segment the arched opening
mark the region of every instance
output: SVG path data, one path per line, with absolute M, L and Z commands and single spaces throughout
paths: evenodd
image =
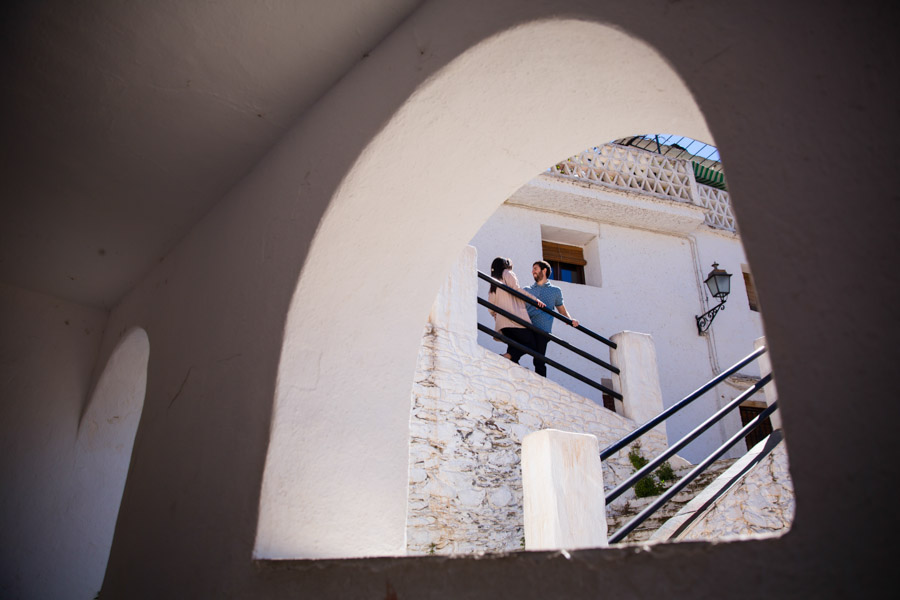
M 595 146 L 555 164 L 516 190 L 476 233 L 439 292 L 423 336 L 413 388 L 410 424 L 410 490 L 406 545 L 410 554 L 451 554 L 514 551 L 524 546 L 522 464 L 519 453 L 526 436 L 543 429 L 594 435 L 603 449 L 688 395 L 753 350 L 763 334 L 761 318 L 738 298 L 714 330 L 700 336 L 694 315 L 703 311 L 703 261 L 717 259 L 734 271 L 746 258 L 735 228 L 726 229 L 720 216 L 731 213 L 727 194 L 716 198 L 723 206 L 713 206 L 700 195 L 711 193 L 691 166 L 705 160 L 680 148 L 679 142 L 708 156 L 717 149 L 666 136 L 649 151 L 632 141 L 634 137 Z M 624 331 L 640 332 L 655 351 L 653 364 L 642 364 L 641 381 L 659 381 L 658 406 L 652 389 L 617 400 L 617 371 L 601 363 L 610 361 L 620 367 L 607 344 L 529 307 L 517 331 L 526 346 L 537 342 L 527 326 L 546 328 L 571 347 L 554 343 L 531 347 L 556 362 L 540 372 L 531 356 L 500 358 L 515 350 L 494 333 L 518 324 L 482 305 L 491 286 L 474 275 L 476 268 L 487 274 L 500 256 L 517 276 L 518 285 L 608 339 Z M 726 412 L 725 419 L 683 448 L 637 492 L 628 490 L 606 509 L 610 535 L 727 441 L 743 426 L 743 407 Z M 754 360 L 632 445 L 636 457 L 655 458 L 760 380 L 760 366 Z M 751 507 L 743 518 L 713 528 L 718 536 L 782 533 L 790 523 L 792 495 L 771 493 L 787 483 L 774 477 L 767 485 L 766 519 Z M 671 529 L 657 533 L 654 526 L 676 515 L 688 500 L 751 448 L 735 445 L 676 500 L 668 502 L 652 521 L 623 541 L 661 540 Z M 637 470 L 626 451 L 603 460 L 603 485 L 609 492 Z M 538 286 L 532 264 L 543 259 L 551 264 L 552 285 Z M 560 264 L 579 277 L 556 278 Z M 600 359 L 597 363 L 572 351 L 573 346 Z M 690 536 L 704 530 L 697 515 Z M 762 392 L 752 399 L 765 408 Z M 711 343 L 711 334 L 722 330 L 717 343 Z
M 677 130 L 696 138 L 711 139 L 700 111 L 682 80 L 662 57 L 648 45 L 608 26 L 571 20 L 537 22 L 502 33 L 470 49 L 417 90 L 364 151 L 335 194 L 316 235 L 295 292 L 287 322 L 279 371 L 254 554 L 257 558 L 315 558 L 404 554 L 408 464 L 409 392 L 423 325 L 437 290 L 464 245 L 508 196 L 550 164 L 604 139 L 615 139 L 639 130 Z M 341 298 L 342 314 L 332 313 L 332 299 Z M 581 62 L 576 56 L 604 58 Z
M 66 582 L 66 595 L 90 598 L 97 594 L 103 582 L 145 396 L 150 345 L 146 332 L 140 328 L 132 328 L 122 338 L 111 354 L 100 376 L 80 423 L 74 451 L 74 471 L 64 521 L 67 531 L 60 533 L 59 540 L 68 546 L 71 560 L 61 567 L 71 570 L 66 576 L 57 579 Z

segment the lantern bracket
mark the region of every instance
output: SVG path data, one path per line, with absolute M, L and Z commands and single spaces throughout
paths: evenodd
M 701 335 L 708 329 L 716 315 L 719 311 L 724 309 L 725 300 L 702 315 L 695 317 L 698 329 L 698 334 Z

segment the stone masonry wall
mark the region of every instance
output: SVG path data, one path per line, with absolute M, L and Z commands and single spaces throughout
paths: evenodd
M 679 538 L 683 540 L 718 539 L 754 534 L 780 533 L 788 530 L 793 520 L 795 509 L 794 492 L 788 469 L 789 465 L 785 445 L 782 441 L 737 485 L 723 496 L 708 513 Z
M 601 449 L 635 428 L 635 423 L 477 345 L 474 328 L 454 332 L 440 325 L 447 313 L 435 309 L 424 333 L 412 395 L 410 426 L 410 480 L 407 523 L 407 546 L 409 554 L 494 552 L 523 549 L 523 502 L 520 463 L 521 440 L 529 433 L 548 428 L 596 435 Z M 608 490 L 633 472 L 625 449 L 604 463 L 604 487 Z M 654 456 L 667 447 L 664 436 L 653 430 L 641 440 L 644 456 Z M 617 503 L 627 501 L 629 493 L 617 499 Z

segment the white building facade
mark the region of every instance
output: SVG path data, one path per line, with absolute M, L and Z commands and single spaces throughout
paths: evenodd
M 517 190 L 480 229 L 470 243 L 478 249 L 478 269 L 489 274 L 491 261 L 498 256 L 509 257 L 522 287 L 532 284 L 531 265 L 542 258 L 545 242 L 579 248 L 583 257 L 584 284 L 554 281 L 562 290 L 566 308 L 583 325 L 605 337 L 622 330 L 650 334 L 655 342 L 664 406 L 669 407 L 754 350 L 754 340 L 763 336 L 763 327 L 748 264 L 729 203 L 728 193 L 696 182 L 690 162 L 631 147 L 607 144 L 565 161 Z M 669 443 L 674 443 L 750 385 L 760 375 L 755 360 L 675 416 L 667 424 Z M 703 283 L 714 262 L 731 274 L 731 295 L 707 332 L 700 336 L 695 318 L 719 303 Z M 741 427 L 737 410 L 678 454 L 695 463 L 701 460 Z M 546 355 L 600 383 L 612 383 L 612 373 L 551 342 Z M 556 320 L 552 333 L 608 362 L 609 348 Z M 547 377 L 602 405 L 601 392 L 551 367 Z M 479 332 L 480 344 L 501 354 L 506 346 Z M 493 320 L 484 307 L 479 307 L 478 322 L 493 327 Z M 481 281 L 478 294 L 486 299 L 488 283 Z M 738 444 L 729 456 L 740 456 L 747 448 Z M 526 355 L 520 363 L 532 369 L 532 359 Z

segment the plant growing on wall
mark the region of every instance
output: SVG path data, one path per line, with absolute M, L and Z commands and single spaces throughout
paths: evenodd
M 670 464 L 666 461 L 654 472 L 638 481 L 634 486 L 635 496 L 640 498 L 660 495 L 676 478 L 674 471 Z M 642 455 L 640 443 L 636 442 L 631 448 L 628 455 L 629 460 L 634 468 L 633 472 L 636 472 L 648 464 L 649 460 Z
M 672 483 L 676 481 L 676 475 L 671 465 L 666 461 L 659 467 L 655 473 L 660 482 Z

